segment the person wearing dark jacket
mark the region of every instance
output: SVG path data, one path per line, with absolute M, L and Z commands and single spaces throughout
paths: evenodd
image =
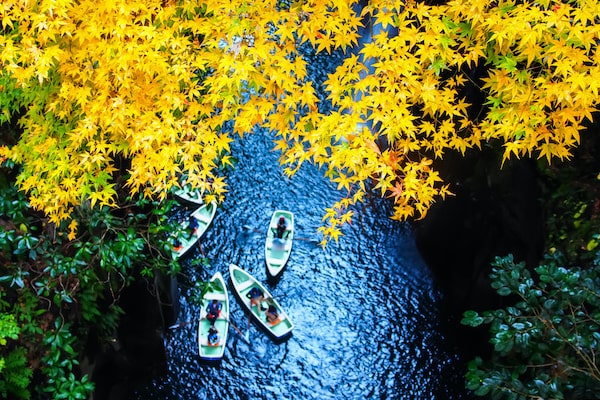
M 246 295 L 250 300 L 250 304 L 252 308 L 252 306 L 258 306 L 256 307 L 261 309 L 259 310 L 265 310 L 262 306 L 262 302 L 264 301 L 264 294 L 261 289 L 257 288 L 259 287 L 253 286 L 250 290 Z
M 285 218 L 286 217 L 281 216 L 276 227 L 275 232 L 274 232 L 276 237 L 280 239 L 283 239 L 285 234 L 287 231 L 287 224 Z
M 221 302 L 215 299 L 213 299 L 211 303 L 210 302 L 206 309 L 207 314 L 207 318 L 211 323 L 211 325 L 214 325 L 221 312 L 222 306 Z

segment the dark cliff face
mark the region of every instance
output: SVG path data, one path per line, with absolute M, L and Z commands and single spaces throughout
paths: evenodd
M 466 350 L 477 353 L 476 348 L 484 349 L 488 339 L 484 331 L 460 326 L 459 322 L 463 312 L 470 309 L 481 311 L 503 306 L 502 300 L 491 287 L 489 279 L 490 263 L 496 256 L 503 256 L 512 253 L 517 261 L 525 261 L 531 267 L 537 265 L 543 251 L 545 233 L 541 197 L 535 163 L 526 159 L 508 162 L 501 168 L 495 151 L 485 149 L 481 152 L 469 154 L 465 157 L 448 155 L 436 164 L 446 182 L 451 183 L 451 190 L 455 195 L 437 203 L 430 211 L 425 219 L 414 224 L 417 245 L 424 259 L 432 269 L 445 295 L 446 310 L 456 322 L 457 340 L 463 344 Z
M 132 398 L 134 389 L 136 385 L 162 373 L 166 367 L 166 357 L 163 334 L 164 324 L 170 321 L 163 321 L 163 312 L 156 299 L 156 292 L 143 281 L 139 280 L 126 289 L 121 295 L 119 303 L 125 313 L 121 320 L 115 341 L 112 346 L 103 346 L 92 355 L 94 362 L 94 367 L 92 379 L 96 385 L 94 399 L 101 400 L 127 400 Z

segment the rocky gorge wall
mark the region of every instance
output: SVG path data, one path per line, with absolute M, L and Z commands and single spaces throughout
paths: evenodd
M 451 190 L 455 195 L 439 201 L 430 211 L 424 220 L 414 223 L 415 240 L 423 258 L 433 271 L 446 297 L 445 305 L 455 327 L 457 343 L 465 350 L 467 358 L 488 348 L 487 326 L 479 330 L 459 325 L 463 312 L 470 309 L 480 311 L 503 307 L 503 300 L 490 286 L 489 273 L 491 269 L 490 262 L 497 256 L 514 255 L 516 261 L 525 261 L 530 267 L 537 265 L 543 252 L 545 235 L 543 209 L 535 162 L 530 160 L 507 161 L 501 169 L 497 151 L 485 150 L 470 154 L 465 157 L 448 155 L 435 164 L 446 182 L 451 184 Z
M 169 295 L 168 290 L 162 291 L 161 295 L 162 308 L 157 300 L 156 293 L 144 280 L 140 279 L 125 289 L 120 298 L 119 305 L 124 309 L 124 314 L 121 318 L 118 330 L 112 344 L 108 346 L 104 344 L 88 344 L 88 357 L 92 360 L 91 371 L 92 379 L 96 385 L 93 400 L 128 400 L 133 398 L 133 393 L 137 385 L 161 374 L 166 368 L 166 355 L 164 343 L 165 327 L 173 323 L 173 308 L 169 306 L 173 295 Z M 157 284 L 168 288 L 171 280 L 164 276 Z

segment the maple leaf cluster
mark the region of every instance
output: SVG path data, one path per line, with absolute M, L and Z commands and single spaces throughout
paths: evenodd
M 243 137 L 259 125 L 272 130 L 287 175 L 292 176 L 306 160 L 321 166 L 343 194 L 343 198 L 326 211 L 322 231 L 327 239 L 340 237 L 340 226 L 352 220 L 349 208 L 374 191 L 394 201 L 394 219 L 423 218 L 434 201 L 451 193 L 432 166 L 432 158 L 441 158 L 448 151 L 464 152 L 496 139 L 504 145 L 504 160 L 512 157 L 568 158 L 579 140 L 585 119 L 591 119 L 598 102 L 599 73 L 597 49 L 600 15 L 598 0 L 497 2 L 455 0 L 436 7 L 414 1 L 372 0 L 357 13 L 358 1 L 315 0 L 299 1 L 261 0 L 79 0 L 7 0 L 0 5 L 0 85 L 1 123 L 18 112 L 23 133 L 17 145 L 0 147 L 0 159 L 10 159 L 21 166 L 17 184 L 29 194 L 30 203 L 57 224 L 68 219 L 72 209 L 83 202 L 113 206 L 121 183 L 116 177 L 126 164 L 125 184 L 131 192 L 161 199 L 184 182 L 201 191 L 207 201 L 222 201 L 227 190 L 221 168 L 232 164 L 229 145 L 233 134 Z M 319 100 L 300 48 L 310 43 L 318 52 L 347 51 L 345 60 L 324 84 L 333 108 L 325 114 L 317 105 Z M 469 84 L 486 95 L 486 105 L 475 111 L 463 93 Z M 356 50 L 363 21 L 370 23 L 371 40 Z M 475 67 L 485 70 L 485 76 L 472 78 Z M 226 123 L 234 123 L 231 133 L 222 128 Z
M 328 210 L 324 220 L 328 222 L 321 230 L 329 237 L 340 235 L 337 226 L 347 214 L 347 208 L 375 190 L 394 201 L 394 219 L 423 218 L 436 199 L 452 194 L 432 166 L 432 158 L 442 158 L 447 151 L 464 153 L 469 149 L 480 149 L 485 142 L 497 142 L 504 146 L 503 162 L 511 157 L 538 157 L 551 162 L 552 158 L 568 159 L 579 142 L 579 134 L 597 109 L 600 66 L 597 49 L 600 15 L 600 3 L 596 1 L 506 1 L 490 2 L 455 0 L 439 6 L 428 6 L 422 2 L 372 0 L 362 10 L 362 16 L 370 20 L 371 40 L 365 43 L 357 54 L 351 54 L 325 84 L 335 111 L 325 115 L 312 111 L 277 143 L 284 153 L 283 161 L 308 159 L 326 168 L 325 174 L 349 195 Z M 485 104 L 471 104 L 466 94 L 474 90 L 486 97 Z M 297 164 L 292 164 L 287 171 L 292 175 L 297 169 Z

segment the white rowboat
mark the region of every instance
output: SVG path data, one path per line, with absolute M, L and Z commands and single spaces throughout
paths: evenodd
M 192 213 L 187 221 L 182 222 L 182 229 L 174 235 L 178 243 L 174 243 L 173 250 L 173 258 L 179 258 L 188 253 L 193 246 L 197 244 L 200 239 L 205 233 L 211 224 L 215 216 L 217 208 L 216 202 L 212 202 L 201 206 Z
M 279 275 L 287 263 L 291 254 L 294 235 L 294 213 L 284 210 L 277 210 L 273 212 L 267 232 L 265 244 L 265 261 L 267 270 L 271 277 L 275 277 Z M 286 230 L 282 238 L 277 238 L 277 225 L 281 217 L 285 218 Z
M 290 319 L 279 304 L 262 284 L 246 271 L 234 264 L 229 264 L 230 279 L 235 293 L 244 307 L 261 327 L 275 339 L 282 339 L 291 334 L 294 326 Z M 260 305 L 256 306 L 251 305 L 251 302 L 247 295 L 255 287 L 262 291 L 264 298 Z M 267 322 L 266 307 L 272 306 L 277 312 L 278 318 L 271 322 Z
M 225 282 L 220 272 L 216 272 L 211 279 L 209 289 L 202 297 L 200 305 L 200 319 L 198 329 L 198 333 L 199 355 L 201 359 L 208 360 L 218 360 L 222 358 L 225 350 L 228 335 L 229 321 L 229 301 L 227 289 Z M 207 306 L 214 300 L 220 301 L 221 307 L 221 311 L 213 326 L 218 330 L 219 339 L 217 343 L 210 343 L 208 339 L 208 334 L 211 323 L 207 318 Z

